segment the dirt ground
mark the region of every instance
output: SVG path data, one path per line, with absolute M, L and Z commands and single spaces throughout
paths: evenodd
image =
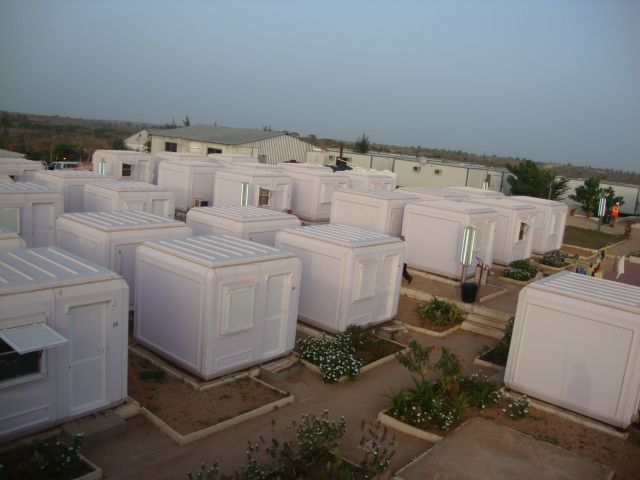
M 448 298 L 459 300 L 460 298 L 460 285 L 452 285 L 444 282 L 427 279 L 415 275 L 410 283 L 406 280 L 403 279 L 402 286 L 417 290 L 428 292 L 430 294 L 437 297 Z M 488 283 L 480 287 L 479 295 L 479 299 L 497 293 L 505 291 L 502 287 Z
M 420 302 L 404 297 L 400 297 L 396 319 L 410 325 L 423 328 L 437 332 L 445 331 L 454 326 L 455 325 L 435 325 L 427 319 L 421 318 L 418 312 Z
M 198 391 L 173 376 L 166 375 L 162 378 L 162 370 L 137 355 L 129 355 L 128 375 L 129 395 L 135 399 L 144 407 L 156 415 L 181 434 L 189 434 L 285 397 L 281 393 L 249 378 L 244 378 L 225 383 L 203 391 Z M 153 378 L 142 379 L 148 371 L 148 376 Z

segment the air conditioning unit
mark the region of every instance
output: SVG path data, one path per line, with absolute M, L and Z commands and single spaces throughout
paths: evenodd
M 413 171 L 416 172 L 421 172 L 421 166 L 417 165 L 418 166 L 413 166 Z
M 209 206 L 209 201 L 201 198 L 196 198 L 194 201 L 194 207 L 205 207 Z
M 435 169 L 434 172 L 435 175 L 442 175 L 442 169 Z

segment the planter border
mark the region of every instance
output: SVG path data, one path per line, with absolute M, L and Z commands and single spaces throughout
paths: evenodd
M 99 480 L 103 479 L 103 473 L 102 469 L 92 462 L 82 454 L 79 454 L 79 458 L 86 464 L 94 470 L 79 477 L 76 477 L 72 480 Z
M 273 390 L 286 394 L 288 396 L 261 406 L 249 411 L 225 420 L 200 430 L 186 434 L 181 434 L 175 430 L 159 417 L 144 407 L 140 407 L 140 413 L 147 418 L 164 433 L 180 446 L 185 445 L 204 438 L 237 425 L 246 421 L 263 415 L 291 403 L 295 400 L 295 396 L 287 393 L 256 378 L 249 377 Z
M 403 321 L 404 326 L 409 330 L 428 335 L 434 337 L 438 338 L 442 338 L 447 336 L 453 333 L 461 328 L 462 322 L 460 322 L 445 330 L 441 331 L 432 330 L 422 327 L 415 326 Z
M 357 376 L 395 359 L 396 354 L 402 352 L 406 353 L 410 350 L 404 345 L 391 339 L 385 338 L 378 335 L 374 335 L 375 337 L 397 345 L 403 348 L 397 352 L 387 355 L 365 365 L 359 370 L 358 374 L 353 377 L 346 375 L 339 377 L 336 383 L 342 383 L 346 381 L 355 379 Z M 315 364 L 302 358 L 298 352 L 294 352 L 294 353 L 305 367 L 321 376 L 322 374 L 320 368 Z
M 385 409 L 378 413 L 378 419 L 380 423 L 388 427 L 392 428 L 401 432 L 436 444 L 444 439 L 444 437 L 407 424 L 387 414 Z
M 475 357 L 473 363 L 478 366 L 483 367 L 489 368 L 502 372 L 506 371 L 506 367 L 484 360 L 483 361 L 480 357 L 483 355 L 478 355 L 480 356 Z M 493 349 L 491 349 L 484 353 L 486 353 Z

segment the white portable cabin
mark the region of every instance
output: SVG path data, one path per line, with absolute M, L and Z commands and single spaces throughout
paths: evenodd
M 45 186 L 61 190 L 64 198 L 64 212 L 69 213 L 85 211 L 84 202 L 84 185 L 99 181 L 112 178 L 99 175 L 95 172 L 86 170 L 44 170 L 35 173 L 34 181 Z
M 0 368 L 0 441 L 4 441 L 122 403 L 127 395 L 128 287 L 122 278 L 113 272 L 57 248 L 35 248 L 0 252 Z
M 334 193 L 330 217 L 330 223 L 348 225 L 376 232 L 399 237 L 402 230 L 402 223 L 405 205 L 412 201 L 419 201 L 420 197 L 406 192 L 374 190 L 339 190 Z
M 536 208 L 530 204 L 505 197 L 501 199 L 489 198 L 471 198 L 469 202 L 489 207 L 497 211 L 498 217 L 493 245 L 493 261 L 498 264 L 507 265 L 513 261 L 530 258 L 532 250 L 533 231 L 537 226 L 535 220 L 537 212 Z
M 397 238 L 348 226 L 332 224 L 323 224 L 282 230 L 276 235 L 276 248 L 296 254 L 302 261 L 302 275 L 298 318 L 310 324 L 331 332 L 341 332 L 351 325 L 370 326 L 393 319 L 397 313 L 401 276 L 405 259 L 405 243 Z
M 145 153 L 125 150 L 96 150 L 92 157 L 93 171 L 99 174 L 116 178 L 128 179 L 141 182 L 155 183 L 157 179 L 157 166 L 161 159 L 154 154 Z
M 211 162 L 178 160 L 180 161 L 162 161 L 158 168 L 158 185 L 172 190 L 175 194 L 175 209 L 186 213 L 191 207 L 205 207 L 213 204 L 213 193 L 215 173 L 224 167 Z
M 142 211 L 169 218 L 173 218 L 175 213 L 175 195 L 173 191 L 167 188 L 143 182 L 113 180 L 97 182 L 85 185 L 85 211 L 107 211 L 130 210 Z
M 228 236 L 196 236 L 183 239 L 147 242 L 139 247 L 136 257 L 136 305 L 134 335 L 139 342 L 185 369 L 205 379 L 231 373 L 289 353 L 294 347 L 301 263 L 293 254 L 277 250 L 271 247 Z
M 270 246 L 274 246 L 276 233 L 285 228 L 293 228 L 301 225 L 300 221 L 296 216 L 289 214 L 252 206 L 223 206 L 219 207 L 194 208 L 189 211 L 186 218 L 187 224 L 193 231 L 194 235 L 228 235 Z
M 420 196 L 422 199 L 433 200 L 435 196 L 441 200 L 454 201 L 465 201 L 469 199 L 469 196 L 464 192 L 438 187 L 422 187 L 417 186 L 413 187 L 398 187 L 398 191 L 404 192 Z
M 152 155 L 159 157 L 160 161 L 174 161 L 178 162 L 187 161 L 196 161 L 209 162 L 211 161 L 207 155 L 204 155 L 186 152 L 168 152 L 162 151 L 160 152 L 156 152 Z
M 63 212 L 63 199 L 61 191 L 30 182 L 13 182 L 11 183 L 0 183 L 0 226 L 20 234 L 28 247 L 54 246 L 54 239 L 55 221 Z
M 465 228 L 470 227 L 475 229 L 473 257 L 474 265 L 477 258 L 491 267 L 494 237 L 498 216 L 497 211 L 485 206 L 466 202 L 442 200 L 432 201 L 411 202 L 405 206 L 402 227 L 402 235 L 407 245 L 406 263 L 410 267 L 460 280 L 462 269 L 460 259 Z M 473 277 L 475 268 L 467 268 L 467 277 Z
M 88 212 L 62 215 L 58 220 L 56 226 L 56 245 L 84 258 L 110 269 L 122 275 L 131 289 L 130 303 L 132 308 L 135 295 L 134 272 L 136 249 L 143 241 L 187 237 L 192 233 L 189 227 L 183 222 L 139 211 L 114 211 L 112 212 Z
M 16 181 L 27 182 L 33 182 L 35 173 L 44 169 L 42 162 L 20 158 L 0 158 L 0 177 L 6 176 Z
M 504 381 L 508 387 L 536 398 L 621 428 L 627 428 L 631 422 L 638 419 L 640 403 L 640 287 L 568 272 L 561 272 L 530 284 L 520 292 Z
M 4 227 L 0 226 L 0 251 L 4 251 L 11 250 L 19 248 L 26 248 L 26 244 L 19 234 Z
M 468 199 L 483 198 L 496 198 L 494 199 L 504 198 L 504 194 L 500 192 L 492 190 L 472 187 L 462 186 L 456 186 L 452 187 L 442 187 L 444 188 L 461 193 L 467 194 Z
M 568 207 L 565 203 L 556 201 L 526 196 L 514 196 L 509 198 L 526 203 L 532 204 L 536 208 L 537 212 L 535 222 L 537 226 L 534 230 L 533 234 L 532 247 L 533 252 L 542 254 L 551 250 L 560 249 L 562 245 L 568 209 Z
M 235 154 L 228 153 L 224 154 L 208 154 L 207 157 L 212 161 L 222 164 L 246 163 L 259 164 L 257 156 L 253 156 L 244 154 Z
M 349 178 L 341 173 L 334 173 L 332 169 L 321 165 L 313 164 L 279 163 L 278 165 L 285 169 L 292 182 L 292 196 L 291 205 L 292 213 L 304 220 L 312 222 L 324 222 L 329 221 L 334 190 L 348 188 Z
M 213 206 L 228 206 L 249 205 L 279 211 L 289 210 L 291 206 L 291 179 L 282 172 L 270 172 L 259 169 L 239 168 L 231 168 L 215 173 Z
M 349 170 L 341 171 L 341 174 L 346 175 L 349 180 L 349 188 L 353 189 L 374 190 L 392 191 L 396 189 L 396 175 L 392 172 L 387 170 L 381 171 L 371 169 L 369 170 L 359 167 Z

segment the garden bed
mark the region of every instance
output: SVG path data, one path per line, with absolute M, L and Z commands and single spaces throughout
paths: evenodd
M 575 226 L 567 225 L 565 228 L 563 242 L 569 246 L 587 249 L 593 249 L 597 250 L 611 244 L 618 243 L 625 240 L 624 235 L 618 235 L 606 233 L 596 230 L 580 228 Z M 563 245 L 562 250 L 565 250 L 565 245 Z
M 0 452 L 0 480 L 35 479 L 43 479 L 55 478 L 59 480 L 99 480 L 103 478 L 102 470 L 79 453 L 80 443 L 74 440 L 70 446 L 60 441 L 55 435 L 27 445 L 24 441 L 18 441 L 15 445 L 7 447 Z
M 451 326 L 439 325 L 435 325 L 427 319 L 422 319 L 417 310 L 422 303 L 403 296 L 401 296 L 399 301 L 396 319 L 402 321 L 408 329 L 429 335 L 435 337 L 442 338 L 458 330 L 462 322 L 456 324 Z
M 129 395 L 141 404 L 141 412 L 179 444 L 185 444 L 290 403 L 295 399 L 286 393 L 252 377 L 247 376 L 222 383 L 206 390 L 196 390 L 186 383 L 172 376 L 166 374 L 164 370 L 151 362 L 134 354 L 129 356 Z

